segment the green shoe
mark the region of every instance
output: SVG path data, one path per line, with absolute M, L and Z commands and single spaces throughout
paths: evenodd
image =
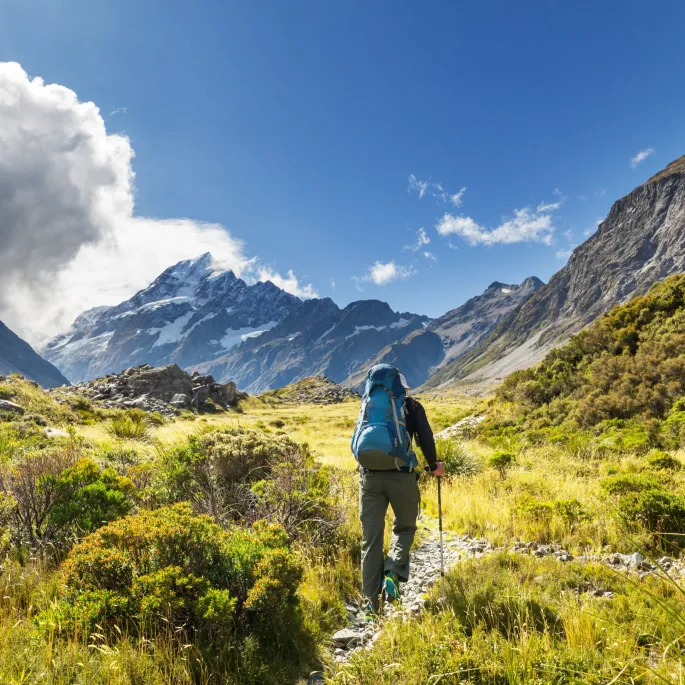
M 385 599 L 389 602 L 392 603 L 400 598 L 399 581 L 397 574 L 394 572 L 388 571 L 385 576 L 382 587 Z
M 378 619 L 378 613 L 373 607 L 370 600 L 365 607 L 364 622 L 368 624 L 375 623 Z

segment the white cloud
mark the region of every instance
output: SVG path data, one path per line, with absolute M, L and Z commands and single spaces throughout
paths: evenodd
M 243 243 L 219 225 L 184 219 L 156 219 L 134 215 L 134 175 L 131 164 L 134 153 L 127 136 L 108 134 L 101 113 L 94 103 L 81 102 L 73 91 L 59 85 L 47 85 L 39 78 L 30 79 L 18 63 L 0 63 L 0 208 L 0 319 L 35 344 L 63 330 L 84 310 L 97 305 L 118 303 L 147 285 L 171 264 L 210 251 L 218 261 L 242 276 L 257 272 L 257 260 L 246 257 Z M 308 296 L 312 286 L 301 286 L 291 272 L 280 281 Z
M 630 161 L 631 167 L 635 168 L 655 152 L 653 148 L 650 147 L 639 151 Z
M 471 245 L 479 245 L 510 244 L 524 242 L 540 242 L 547 245 L 551 244 L 554 227 L 550 213 L 558 208 L 561 203 L 541 203 L 535 210 L 528 207 L 514 210 L 513 218 L 504 221 L 494 229 L 489 229 L 479 224 L 469 216 L 455 216 L 449 213 L 445 214 L 435 227 L 438 233 L 443 236 L 454 234 L 458 235 Z
M 443 202 L 449 202 L 456 207 L 461 206 L 463 200 L 463 196 L 467 189 L 464 185 L 457 193 L 451 194 L 446 191 L 444 186 L 441 182 L 423 181 L 417 178 L 414 174 L 410 174 L 408 178 L 408 192 L 417 191 L 420 199 L 427 194 Z
M 331 283 L 331 287 L 334 291 L 336 288 L 336 281 L 333 279 L 332 278 L 330 282 Z
M 562 203 L 561 201 L 554 203 L 540 203 L 535 210 L 539 213 L 547 213 L 555 211 L 559 209 Z
M 450 241 L 449 240 L 447 244 L 450 249 L 456 250 L 460 249 L 455 245 Z
M 360 281 L 372 282 L 377 285 L 385 285 L 396 280 L 406 279 L 414 275 L 415 271 L 412 267 L 406 267 L 397 264 L 393 261 L 386 262 L 376 261 L 369 269 L 366 275 L 362 277 L 353 277 L 358 288 L 361 290 Z
M 406 250 L 410 250 L 416 252 L 422 248 L 423 246 L 427 245 L 431 242 L 430 238 L 427 234 L 423 227 L 420 227 L 417 232 L 417 238 L 416 242 L 412 245 L 408 245 L 403 248 Z
M 411 174 L 408 178 L 408 192 L 416 191 L 419 195 L 419 199 L 423 198 L 426 193 L 431 185 L 429 182 L 418 180 L 415 175 Z
M 292 270 L 288 271 L 285 277 L 267 267 L 259 267 L 257 281 L 269 281 L 283 290 L 297 297 L 304 299 L 318 298 L 318 294 L 311 284 L 305 285 L 301 285 Z
M 438 261 L 436 257 L 430 252 L 428 251 L 424 251 L 423 254 L 424 258 L 425 258 L 430 261 L 434 262 Z
M 121 108 L 117 108 L 109 113 L 108 118 L 110 118 L 116 115 L 121 114 L 127 114 L 127 108 L 125 107 L 119 107 Z
M 456 193 L 449 196 L 450 201 L 453 206 L 458 207 L 462 205 L 463 200 L 463 196 L 467 189 L 465 185 Z

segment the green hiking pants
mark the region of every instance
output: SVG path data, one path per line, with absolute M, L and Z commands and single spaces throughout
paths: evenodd
M 394 571 L 402 582 L 407 582 L 409 575 L 409 555 L 416 531 L 416 522 L 419 510 L 420 495 L 416 473 L 409 473 L 394 471 L 380 471 L 366 472 L 362 471 L 360 478 L 360 518 L 362 525 L 362 581 L 364 594 L 376 610 L 378 607 L 384 572 Z M 392 507 L 394 515 L 393 534 L 389 552 L 384 561 L 383 550 L 385 520 L 388 504 Z

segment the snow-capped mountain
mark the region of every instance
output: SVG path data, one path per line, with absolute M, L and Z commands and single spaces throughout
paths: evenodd
M 69 331 L 51 341 L 43 350 L 43 356 L 54 364 L 73 382 L 87 380 L 143 363 L 158 365 L 173 363 L 186 367 L 216 358 L 253 336 L 258 336 L 303 307 L 303 302 L 267 281 L 248 285 L 229 270 L 222 269 L 208 253 L 194 259 L 183 261 L 165 270 L 151 285 L 119 305 L 91 309 L 78 317 Z
M 241 389 L 255 393 L 282 386 L 313 375 L 323 375 L 336 382 L 342 382 L 355 371 L 365 372 L 369 361 L 383 348 L 424 327 L 430 321 L 427 317 L 409 313 L 394 312 L 387 303 L 375 300 L 356 301 L 341 310 L 331 299 L 306 300 L 300 310 L 289 315 L 267 332 L 247 340 L 221 357 L 194 368 L 203 373 L 210 373 L 218 380 L 234 380 Z
M 322 374 L 341 381 L 384 347 L 428 323 L 428 317 L 393 312 L 386 303 L 373 300 L 353 303 L 341 310 L 331 299 L 300 300 L 267 281 L 249 285 L 218 265 L 208 253 L 198 258 L 181 262 L 167 269 L 148 287 L 118 306 L 94 308 L 79 316 L 69 331 L 50 342 L 42 353 L 73 382 L 88 380 L 144 363 L 158 366 L 173 363 L 212 374 L 219 381 L 235 381 L 240 389 L 256 392 L 277 387 L 309 375 Z

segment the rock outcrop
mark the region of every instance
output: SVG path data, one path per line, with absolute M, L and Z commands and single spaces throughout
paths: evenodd
M 19 374 L 38 383 L 45 388 L 50 388 L 69 384 L 68 380 L 58 369 L 35 352 L 29 344 L 0 322 L 0 374 Z
M 130 367 L 120 374 L 114 374 L 92 381 L 52 391 L 57 399 L 63 398 L 68 392 L 87 397 L 95 404 L 104 408 L 140 409 L 151 412 L 158 411 L 167 416 L 173 416 L 183 409 L 197 409 L 210 399 L 221 407 L 234 406 L 240 398 L 234 382 L 217 383 L 212 376 L 202 376 L 197 373 L 191 375 L 174 364 L 161 367 L 155 367 L 145 364 L 136 367 Z

